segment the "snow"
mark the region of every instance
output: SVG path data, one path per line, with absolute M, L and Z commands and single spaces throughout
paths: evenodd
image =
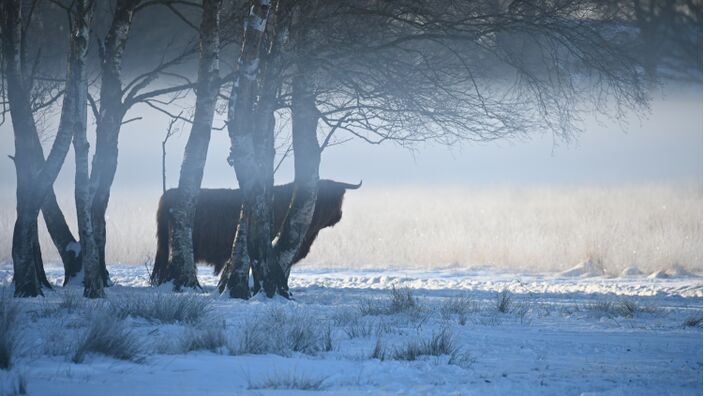
M 371 270 L 294 268 L 290 282 L 295 301 L 260 298 L 244 301 L 221 298 L 213 291 L 217 280 L 210 268 L 199 267 L 199 278 L 207 293 L 199 297 L 210 300 L 212 317 L 205 323 L 223 323 L 228 345 L 213 352 L 199 351 L 183 353 L 175 346 L 194 325 L 182 323 L 166 324 L 128 316 L 126 320 L 145 351 L 143 362 L 126 362 L 93 353 L 81 365 L 70 362 L 74 343 L 84 331 L 90 313 L 103 304 L 90 302 L 70 312 L 59 306 L 68 290 L 57 287 L 43 298 L 18 300 L 23 309 L 23 344 L 11 372 L 0 370 L 0 394 L 6 393 L 20 377 L 25 378 L 30 395 L 118 395 L 155 395 L 310 394 L 306 389 L 272 389 L 284 383 L 317 384 L 312 388 L 334 394 L 527 394 L 702 394 L 702 325 L 685 325 L 689 318 L 702 318 L 702 277 L 670 274 L 667 278 L 652 278 L 636 274 L 623 277 L 512 273 L 489 268 L 428 270 L 387 269 Z M 315 329 L 329 329 L 334 349 L 305 353 L 282 349 L 280 353 L 242 354 L 236 350 L 252 321 L 270 314 L 287 320 L 268 328 L 267 339 L 276 338 L 297 319 Z M 116 265 L 109 267 L 115 285 L 108 290 L 108 301 L 131 296 L 148 296 L 165 291 L 149 288 L 147 270 L 142 266 Z M 412 361 L 396 360 L 389 356 L 409 343 L 426 341 L 443 331 L 451 333 L 457 355 L 421 356 Z M 376 314 L 363 307 L 388 304 L 392 287 L 411 289 L 418 306 Z M 512 302 L 508 313 L 496 310 L 497 292 L 507 290 Z M 61 284 L 62 268 L 50 266 L 47 271 L 50 281 Z M 384 360 L 370 358 L 378 339 L 388 355 Z M 12 270 L 8 266 L 0 267 L 0 285 L 8 286 Z M 349 335 L 357 325 L 361 334 Z
M 639 276 L 643 274 L 643 273 L 638 267 L 634 266 L 628 266 L 630 267 L 626 267 L 621 273 L 621 276 L 624 277 L 635 276 Z
M 589 259 L 567 270 L 560 272 L 558 276 L 563 277 L 589 277 L 602 276 L 606 274 L 606 272 L 603 266 L 600 261 L 596 260 Z
M 670 278 L 691 277 L 696 276 L 685 269 L 681 266 L 677 265 L 674 265 L 666 269 L 662 269 L 654 272 L 647 277 L 650 279 L 665 279 Z
M 68 243 L 65 247 L 65 251 L 68 252 L 73 252 L 74 256 L 77 257 L 80 255 L 81 251 L 81 246 L 79 242 L 78 242 L 73 241 Z

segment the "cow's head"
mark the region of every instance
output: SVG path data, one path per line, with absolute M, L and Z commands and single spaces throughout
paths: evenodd
M 332 227 L 340 221 L 342 214 L 342 206 L 344 195 L 347 190 L 352 190 L 360 188 L 363 183 L 355 184 L 342 183 L 330 180 L 320 180 L 314 215 L 304 241 L 301 246 L 294 262 L 298 261 L 307 255 L 313 242 L 321 229 L 328 227 Z

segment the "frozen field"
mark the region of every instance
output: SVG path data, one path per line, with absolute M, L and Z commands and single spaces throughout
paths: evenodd
M 302 394 L 319 391 L 337 394 L 677 394 L 702 394 L 702 277 L 671 272 L 669 276 L 589 277 L 588 266 L 558 275 L 533 273 L 523 274 L 490 270 L 346 270 L 311 268 L 294 268 L 291 281 L 295 301 L 232 301 L 211 294 L 217 280 L 205 266 L 199 269 L 201 282 L 209 293 L 178 295 L 146 286 L 147 270 L 140 266 L 111 266 L 111 275 L 117 285 L 108 290 L 108 301 L 87 301 L 77 297 L 81 290 L 57 288 L 42 299 L 3 299 L 4 306 L 19 304 L 18 325 L 20 336 L 11 372 L 0 371 L 0 394 L 9 394 L 23 382 L 33 395 L 167 395 Z M 0 281 L 10 293 L 11 267 L 0 267 Z M 51 266 L 48 277 L 59 283 L 62 269 Z M 102 327 L 90 328 L 89 320 L 104 323 Z M 91 351 L 101 349 L 113 357 Z
M 392 188 L 376 188 L 372 185 L 346 193 L 342 219 L 334 228 L 322 231 L 308 256 L 300 265 L 312 268 L 388 268 L 435 269 L 444 267 L 467 268 L 486 265 L 516 271 L 561 271 L 589 258 L 600 261 L 609 274 L 618 275 L 625 267 L 636 266 L 647 274 L 676 265 L 701 275 L 702 264 L 702 184 L 661 184 L 597 187 L 580 186 L 544 187 L 537 186 L 515 187 L 399 186 Z M 118 190 L 113 193 L 107 219 L 108 229 L 107 257 L 110 263 L 141 263 L 153 257 L 155 250 L 155 213 L 160 191 L 135 191 L 128 193 Z M 9 261 L 15 208 L 14 197 L 0 195 L 0 261 Z M 75 220 L 72 192 L 58 197 L 72 227 Z M 47 261 L 57 260 L 56 249 L 41 225 L 44 257 Z

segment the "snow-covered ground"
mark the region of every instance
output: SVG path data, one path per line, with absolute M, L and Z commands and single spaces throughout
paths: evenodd
M 20 342 L 11 371 L 0 370 L 0 394 L 9 394 L 22 380 L 33 395 L 170 395 L 299 394 L 320 391 L 338 394 L 693 394 L 702 394 L 702 276 L 672 273 L 655 276 L 637 275 L 618 277 L 592 276 L 587 265 L 563 274 L 522 274 L 483 269 L 401 270 L 351 270 L 308 268 L 295 268 L 290 281 L 295 301 L 255 299 L 246 302 L 218 297 L 212 293 L 217 280 L 208 267 L 199 268 L 199 279 L 208 293 L 196 295 L 172 293 L 147 287 L 147 270 L 141 266 L 110 266 L 114 287 L 108 289 L 108 300 L 95 302 L 76 297 L 81 290 L 57 287 L 43 298 L 18 300 L 22 311 L 19 316 Z M 89 352 L 81 363 L 72 363 L 92 321 L 110 316 L 124 319 L 112 319 L 109 334 L 125 332 L 133 342 L 120 347 L 134 352 L 131 362 Z M 199 316 L 173 322 L 158 315 L 159 300 L 164 306 L 186 301 L 199 307 Z M 11 267 L 0 267 L 0 282 L 6 294 L 10 292 Z M 61 283 L 62 268 L 50 267 L 47 274 L 53 282 Z

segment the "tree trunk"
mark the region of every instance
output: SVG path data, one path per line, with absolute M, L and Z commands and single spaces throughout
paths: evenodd
M 93 227 L 91 206 L 92 194 L 90 186 L 88 165 L 89 161 L 89 146 L 86 135 L 85 127 L 82 129 L 76 128 L 73 141 L 76 165 L 75 182 L 75 195 L 79 233 L 82 249 L 82 263 L 85 271 L 84 282 L 84 296 L 91 298 L 101 298 L 105 296 L 103 285 L 103 281 Z
M 312 220 L 317 198 L 319 177 L 320 149 L 317 139 L 317 126 L 319 115 L 315 102 L 315 96 L 309 83 L 302 74 L 294 80 L 292 94 L 292 134 L 295 168 L 295 181 L 292 199 L 287 214 L 275 241 L 274 248 L 274 269 L 270 281 L 278 294 L 289 297 L 287 282 L 293 261 L 301 246 Z
M 69 35 L 70 47 L 66 84 L 58 130 L 54 142 L 45 162 L 39 168 L 36 159 L 36 148 L 39 140 L 30 102 L 30 88 L 23 77 L 22 52 L 23 54 L 21 0 L 7 0 L 0 3 L 0 20 L 2 35 L 2 48 L 8 97 L 15 138 L 15 163 L 17 175 L 17 218 L 13 238 L 13 259 L 15 274 L 15 295 L 20 296 L 35 296 L 41 294 L 40 281 L 45 281 L 37 233 L 37 216 L 60 170 L 71 143 L 74 128 L 85 127 L 85 121 L 81 124 L 80 113 L 85 114 L 86 101 L 85 62 L 86 49 L 89 41 L 88 27 L 92 13 L 92 2 L 85 0 L 78 1 L 72 10 L 73 28 Z
M 42 212 L 49 234 L 61 257 L 64 267 L 64 287 L 68 284 L 72 278 L 76 276 L 82 269 L 80 253 L 81 251 L 80 244 L 75 239 L 57 202 L 53 189 L 46 198 L 42 207 Z
M 50 189 L 42 205 L 41 209 L 46 226 L 50 236 L 61 258 L 64 268 L 64 286 L 73 277 L 81 271 L 80 250 L 80 245 L 72 233 L 67 223 L 64 215 L 57 202 L 53 189 Z M 31 157 L 33 162 L 32 167 L 37 171 L 44 165 L 45 159 L 42 146 L 38 138 L 32 139 L 27 140 L 28 145 L 27 152 Z M 40 274 L 44 274 L 43 267 Z M 45 275 L 39 279 L 46 279 Z M 42 282 L 48 285 L 48 282 Z
M 219 15 L 221 0 L 204 0 L 203 5 L 203 15 L 200 27 L 200 43 L 201 51 L 199 63 L 197 94 L 195 113 L 181 168 L 178 189 L 173 209 L 171 213 L 169 234 L 171 249 L 171 256 L 169 261 L 170 273 L 167 281 L 172 280 L 177 291 L 184 287 L 200 288 L 197 278 L 192 246 L 192 231 L 196 200 L 199 192 L 210 138 L 219 84 Z
M 43 294 L 41 288 L 40 273 L 43 272 L 43 265 L 40 250 L 37 221 L 38 212 L 34 211 L 29 207 L 21 207 L 18 204 L 18 215 L 14 228 L 12 250 L 15 291 L 14 293 L 15 297 L 35 297 Z
M 81 245 L 81 259 L 84 270 L 84 296 L 91 298 L 101 298 L 105 296 L 92 225 L 91 204 L 93 194 L 90 182 L 89 169 L 89 144 L 87 138 L 87 79 L 86 62 L 87 44 L 90 40 L 90 27 L 94 2 L 90 0 L 82 0 L 78 5 L 78 13 L 73 23 L 75 27 L 71 49 L 70 67 L 73 72 L 67 80 L 67 94 L 69 88 L 75 96 L 75 104 L 68 115 L 73 135 L 73 142 L 75 157 L 75 196 L 79 234 Z
M 116 171 L 118 162 L 118 140 L 122 122 L 126 112 L 126 108 L 122 101 L 122 85 L 121 70 L 123 59 L 123 55 L 136 7 L 140 4 L 141 0 L 118 0 L 115 7 L 110 28 L 103 43 L 101 58 L 101 76 L 100 109 L 96 125 L 96 150 L 93 158 L 90 178 L 90 182 L 94 192 L 91 203 L 92 226 L 98 257 L 100 275 L 104 286 L 109 286 L 110 282 L 105 260 L 106 228 L 105 217 L 110 195 L 110 191 Z
M 104 286 L 109 286 L 109 275 L 106 267 L 105 256 L 106 232 L 106 224 L 105 217 L 110 195 L 110 189 L 113 182 L 117 166 L 118 150 L 118 135 L 123 113 L 119 95 L 117 109 L 107 110 L 114 106 L 107 101 L 101 104 L 101 120 L 97 123 L 96 134 L 96 151 L 93 157 L 90 179 L 90 183 L 94 195 L 91 198 L 90 204 L 92 225 L 98 257 L 99 272 Z M 110 95 L 101 95 L 102 99 Z
M 218 286 L 220 293 L 222 293 L 227 289 L 231 298 L 249 299 L 249 272 L 250 268 L 249 264 L 250 260 L 247 245 L 247 227 L 249 220 L 245 211 L 241 209 L 239 217 L 239 223 L 233 243 L 233 249 L 239 249 L 239 251 L 233 251 L 231 255 L 231 259 L 227 261 L 222 271 Z M 238 261 L 233 260 L 232 257 L 236 257 Z
M 219 284 L 221 292 L 228 288 L 230 297 L 237 298 L 247 298 L 250 294 L 247 279 L 251 266 L 255 279 L 255 290 L 260 290 L 262 279 L 266 277 L 267 261 L 271 254 L 271 201 L 271 187 L 267 187 L 270 181 L 273 186 L 273 156 L 272 160 L 272 178 L 262 173 L 262 148 L 267 140 L 263 135 L 269 131 L 258 130 L 255 119 L 259 118 L 256 113 L 263 114 L 256 105 L 257 93 L 257 78 L 259 70 L 261 49 L 270 9 L 270 1 L 251 0 L 249 14 L 246 20 L 238 70 L 236 74 L 228 104 L 228 130 L 231 141 L 231 150 L 228 161 L 234 168 L 243 196 L 240 220 L 230 259 L 223 270 Z

